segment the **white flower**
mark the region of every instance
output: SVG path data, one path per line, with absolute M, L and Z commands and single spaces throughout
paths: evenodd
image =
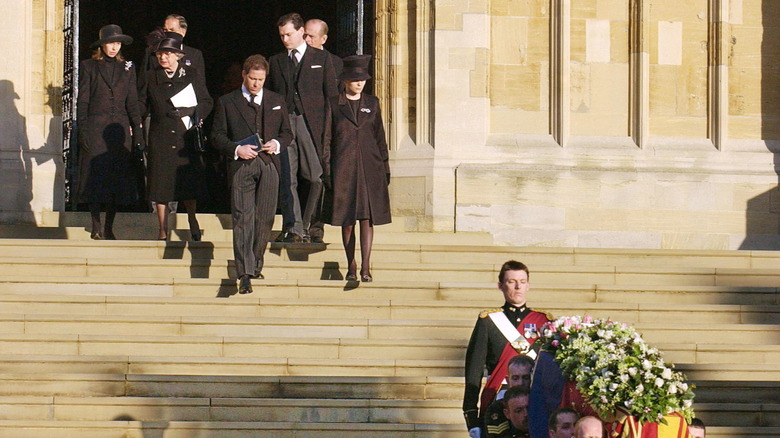
M 661 377 L 665 379 L 670 379 L 672 376 L 672 370 L 669 368 L 664 367 L 664 368 L 661 374 Z
M 621 374 L 619 377 L 621 381 L 621 382 L 626 383 L 629 381 L 630 377 L 626 374 Z
M 619 385 L 617 383 L 613 383 L 609 385 L 609 390 L 613 392 L 616 391 Z
M 656 378 L 654 383 L 655 383 L 656 386 L 660 388 L 663 386 L 665 381 L 661 378 Z
M 639 395 L 641 395 L 644 391 L 644 386 L 641 384 L 639 384 L 635 389 L 635 393 Z
M 628 370 L 628 372 L 630 376 L 634 376 L 636 375 L 638 371 L 636 367 L 630 367 Z
M 652 368 L 652 364 L 649 360 L 645 359 L 642 363 L 642 365 L 643 369 L 648 370 Z
M 180 78 L 186 75 L 186 73 L 184 69 L 180 69 L 179 72 L 179 76 L 178 74 L 179 78 Z
M 692 405 L 692 400 L 684 400 L 683 402 L 683 406 L 686 408 L 690 408 Z
M 132 61 L 126 61 L 125 64 L 125 70 L 128 71 L 129 71 L 131 67 L 132 69 L 133 63 Z
M 688 390 L 688 384 L 684 383 L 680 383 L 679 386 L 682 392 L 684 392 Z
M 671 394 L 676 394 L 677 392 L 677 386 L 675 383 L 671 383 L 668 388 L 668 393 Z

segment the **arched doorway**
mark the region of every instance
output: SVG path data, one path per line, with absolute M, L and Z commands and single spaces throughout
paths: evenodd
M 319 18 L 327 22 L 330 28 L 326 49 L 342 57 L 354 53 L 362 48 L 362 53 L 373 53 L 375 37 L 374 0 L 301 0 L 292 5 L 289 1 L 275 0 L 232 0 L 228 2 L 216 2 L 212 0 L 69 0 L 76 38 L 66 40 L 65 54 L 78 52 L 74 60 L 87 59 L 91 54 L 89 47 L 97 38 L 99 29 L 106 24 L 117 24 L 136 41 L 124 50 L 127 59 L 140 63 L 145 47 L 144 36 L 156 27 L 161 26 L 165 17 L 173 13 L 185 16 L 189 25 L 185 40 L 186 44 L 201 49 L 204 55 L 207 83 L 210 92 L 215 98 L 230 90 L 238 72 L 231 68 L 251 54 L 260 53 L 267 57 L 282 50 L 275 23 L 279 16 L 293 11 L 301 14 L 304 19 Z M 220 181 L 213 181 L 212 199 L 204 205 L 204 211 L 227 212 L 227 192 L 219 186 Z M 66 140 L 70 137 L 66 134 L 65 157 L 70 175 L 74 174 L 73 163 L 77 164 L 75 142 Z M 67 199 L 68 209 L 78 208 Z M 65 183 L 69 188 L 72 182 L 69 177 Z M 211 175 L 219 180 L 220 175 Z

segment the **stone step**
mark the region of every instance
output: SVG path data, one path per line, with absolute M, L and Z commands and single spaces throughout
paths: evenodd
M 382 423 L 415 424 L 462 424 L 461 403 L 457 400 L 360 399 L 286 398 L 256 398 L 130 397 L 0 396 L 0 420 L 103 421 L 109 421 L 125 416 L 144 421 L 277 422 L 312 423 L 347 423 L 351 424 Z M 706 424 L 714 426 L 780 427 L 780 403 L 697 403 L 693 406 L 697 414 Z
M 492 301 L 492 308 L 500 303 L 501 296 L 494 281 L 487 283 L 419 281 L 414 282 L 378 280 L 372 283 L 363 283 L 323 280 L 278 280 L 268 278 L 262 281 L 254 281 L 255 294 L 233 297 L 238 300 L 253 301 L 258 298 L 296 298 L 308 301 L 345 298 L 374 299 L 445 300 L 450 302 L 471 301 Z M 237 294 L 236 280 L 228 278 L 215 279 L 120 277 L 63 277 L 7 276 L 0 278 L 0 296 L 27 295 L 50 295 L 55 293 L 62 296 L 112 296 L 199 297 L 229 297 Z M 529 299 L 533 307 L 534 300 L 578 303 L 595 302 L 639 303 L 666 303 L 670 306 L 692 304 L 780 305 L 780 289 L 772 287 L 630 285 L 570 285 L 546 286 L 535 283 Z
M 203 356 L 121 356 L 89 355 L 85 353 L 42 355 L 38 352 L 28 353 L 21 351 L 17 353 L 0 355 L 0 374 L 22 374 L 33 373 L 37 375 L 66 373 L 87 374 L 148 374 L 238 376 L 339 376 L 365 377 L 457 377 L 463 375 L 463 360 L 449 360 L 357 359 L 277 358 Z M 697 381 L 708 380 L 742 382 L 766 381 L 771 382 L 780 381 L 780 366 L 777 362 L 761 364 L 753 363 L 678 363 L 675 368 L 685 373 L 690 380 Z
M 24 438 L 143 438 L 151 436 L 164 436 L 170 438 L 214 437 L 225 438 L 363 438 L 368 436 L 375 438 L 460 438 L 466 435 L 463 424 L 404 424 L 382 423 L 315 423 L 253 422 L 189 422 L 167 421 L 156 422 L 138 421 L 128 416 L 123 416 L 114 421 L 54 421 L 32 420 L 0 420 L 0 438 L 19 438 L 19 430 L 25 430 Z M 780 436 L 780 427 L 707 427 L 707 436 L 718 438 L 763 438 Z
M 45 366 L 43 357 L 30 356 L 28 364 L 45 372 L 28 372 L 18 363 L 14 366 L 0 362 L 0 367 L 11 368 L 19 373 L 0 372 L 0 396 L 63 396 L 86 397 L 109 396 L 155 397 L 288 398 L 309 398 L 314 394 L 321 398 L 336 399 L 358 399 L 362 398 L 424 400 L 431 399 L 461 401 L 463 394 L 463 377 L 425 377 L 421 376 L 399 377 L 272 376 L 196 375 L 115 374 L 109 372 L 90 374 L 66 371 L 71 368 L 75 371 L 116 371 L 127 363 L 117 356 L 113 367 L 106 367 L 111 358 L 99 358 L 103 363 L 90 364 L 84 356 L 74 357 L 68 362 L 61 357 L 50 357 L 53 362 L 64 366 Z M 696 403 L 776 403 L 780 381 L 750 381 L 738 382 L 711 380 L 690 380 L 695 385 Z M 80 361 L 82 367 L 75 366 Z
M 374 243 L 392 243 L 444 245 L 449 243 L 463 245 L 492 245 L 493 241 L 492 237 L 489 233 L 469 232 L 448 233 L 444 232 L 425 232 L 405 231 L 400 227 L 387 227 L 383 225 L 377 227 L 374 237 Z M 91 240 L 91 225 L 50 227 L 42 226 L 18 225 L 6 225 L 0 224 L 0 238 L 33 239 L 65 239 L 69 241 L 86 241 Z M 145 241 L 156 242 L 159 227 L 155 224 L 132 227 L 115 226 L 114 230 L 116 237 L 122 241 Z M 200 222 L 203 242 L 232 242 L 232 228 L 210 227 Z M 169 241 L 173 242 L 192 241 L 186 218 L 180 225 L 172 224 Z M 325 242 L 341 242 L 341 228 L 325 225 Z M 273 227 L 271 237 L 275 238 L 281 229 L 281 221 L 277 216 L 277 224 Z
M 462 424 L 461 402 L 454 400 L 325 399 L 312 397 L 299 399 L 281 398 L 240 398 L 126 397 L 70 397 L 10 396 L 0 398 L 0 420 L 108 421 L 126 415 L 142 421 L 227 421 L 250 422 L 357 423 L 433 423 Z
M 228 260 L 195 259 L 191 260 L 167 259 L 163 260 L 107 259 L 49 257 L 35 258 L 0 257 L 0 276 L 30 276 L 43 277 L 47 274 L 58 277 L 126 277 L 135 275 L 151 278 L 235 278 L 233 262 Z M 686 268 L 576 267 L 540 267 L 534 274 L 534 280 L 543 285 L 553 283 L 559 285 L 644 285 L 774 287 L 780 283 L 780 270 L 760 269 L 745 270 L 733 269 Z M 499 265 L 412 264 L 371 262 L 372 275 L 379 281 L 415 281 L 494 282 Z M 338 261 L 326 262 L 269 261 L 262 272 L 270 279 L 323 279 L 342 280 L 345 270 Z
M 147 438 L 151 436 L 170 438 L 212 437 L 227 438 L 364 438 L 368 436 L 379 438 L 462 438 L 465 432 L 462 424 L 444 424 L 346 423 L 254 422 L 234 422 L 220 421 L 216 422 L 194 421 L 189 422 L 171 421 L 139 421 L 127 415 L 122 415 L 114 421 L 68 421 L 12 420 L 0 421 L 0 438 L 19 438 L 19 431 L 24 429 L 24 438 Z
M 0 314 L 61 314 L 74 315 L 199 316 L 305 318 L 312 317 L 312 309 L 305 301 L 294 298 L 274 298 L 252 297 L 240 300 L 227 300 L 215 298 L 134 296 L 122 297 L 63 296 L 58 295 L 0 295 Z M 610 319 L 631 324 L 639 322 L 663 322 L 676 323 L 683 320 L 689 323 L 747 324 L 780 324 L 780 306 L 690 304 L 682 308 L 669 308 L 668 304 L 592 303 L 578 303 L 555 301 L 535 301 L 534 308 L 557 316 L 578 314 Z M 350 298 L 322 298 L 317 300 L 316 318 L 339 318 L 346 314 L 353 314 L 372 319 L 435 319 L 474 320 L 482 310 L 496 308 L 495 300 L 473 301 L 462 301 Z
M 81 323 L 80 334 L 68 334 L 77 323 L 64 325 L 62 330 L 49 333 L 0 333 L 0 354 L 88 355 L 105 356 L 128 354 L 141 357 L 158 356 L 183 356 L 195 358 L 241 358 L 254 357 L 286 359 L 360 360 L 450 360 L 462 363 L 465 356 L 465 339 L 393 339 L 333 338 L 279 337 L 280 333 L 271 333 L 265 337 L 190 335 L 165 334 L 166 324 L 150 325 L 146 332 L 160 328 L 161 333 L 125 335 L 119 334 L 92 334 L 110 332 L 120 326 L 98 326 L 92 331 L 86 323 Z M 756 344 L 670 343 L 650 342 L 664 352 L 665 360 L 680 364 L 775 364 L 780 362 L 780 346 Z M 128 325 L 127 329 L 133 333 L 145 333 L 141 326 Z M 251 331 L 253 336 L 263 333 Z
M 508 259 L 524 260 L 536 273 L 538 266 L 555 266 L 700 267 L 730 269 L 780 269 L 780 253 L 767 251 L 623 250 L 567 248 L 504 247 L 489 245 L 436 245 L 416 243 L 377 243 L 373 247 L 372 258 L 377 261 L 411 263 L 462 264 L 475 263 L 484 265 L 499 264 Z M 73 241 L 57 239 L 12 239 L 0 239 L 0 254 L 7 254 L 16 257 L 39 257 L 43 255 L 56 254 L 61 257 L 98 258 L 124 258 L 233 259 L 232 241 L 196 242 L 143 240 L 95 241 L 89 240 Z M 265 257 L 270 259 L 323 261 L 342 256 L 343 247 L 338 237 L 322 245 L 281 244 L 271 243 Z

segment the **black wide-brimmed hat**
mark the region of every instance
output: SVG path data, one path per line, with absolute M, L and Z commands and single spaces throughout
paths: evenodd
M 342 72 L 339 78 L 340 80 L 357 81 L 370 79 L 372 77 L 369 73 L 369 64 L 371 59 L 371 55 L 354 55 L 343 58 L 344 67 Z
M 160 51 L 179 53 L 184 53 L 181 40 L 173 38 L 163 38 L 157 45 L 154 49 L 154 52 L 162 52 Z
M 107 43 L 116 42 L 120 42 L 125 45 L 129 45 L 133 42 L 133 38 L 128 35 L 123 34 L 120 26 L 113 24 L 109 24 L 101 28 L 99 32 L 99 40 L 92 43 L 91 48 L 93 49 Z

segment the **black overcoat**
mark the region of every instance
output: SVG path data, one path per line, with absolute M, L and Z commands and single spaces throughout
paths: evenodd
M 198 71 L 192 67 L 180 63 L 172 78 L 168 78 L 163 69 L 159 66 L 146 72 L 146 78 L 140 84 L 139 97 L 143 115 L 151 114 L 147 151 L 149 160 L 147 173 L 149 201 L 163 202 L 199 199 L 206 191 L 204 182 L 205 168 L 200 154 L 190 142 L 185 140 L 186 128 L 179 117 L 172 117 L 175 108 L 169 99 L 192 83 L 197 99 L 196 116 L 201 120 L 205 119 L 212 110 L 213 102 Z
M 90 203 L 103 203 L 110 202 L 120 205 L 130 205 L 137 201 L 136 163 L 133 158 L 131 129 L 137 140 L 141 139 L 141 120 L 137 100 L 136 78 L 135 67 L 131 61 L 121 62 L 109 57 L 103 60 L 88 59 L 80 62 L 79 81 L 79 93 L 77 109 L 77 119 L 79 146 L 79 165 L 78 196 L 79 202 Z
M 331 98 L 327 113 L 330 124 L 326 130 L 323 157 L 325 178 L 330 181 L 331 189 L 326 192 L 326 205 L 330 211 L 325 212 L 326 221 L 335 226 L 353 225 L 359 219 L 370 219 L 374 225 L 391 223 L 391 215 L 388 186 L 390 171 L 388 160 L 388 151 L 378 98 L 363 93 L 356 118 L 343 92 L 339 97 Z
M 327 99 L 338 95 L 336 75 L 330 54 L 322 50 L 307 46 L 299 65 L 297 73 L 297 81 L 292 75 L 289 58 L 286 50 L 269 58 L 270 69 L 265 88 L 287 97 L 289 91 L 298 93 L 303 107 L 301 110 L 318 153 L 322 158 L 322 149 L 325 124 L 325 115 L 327 103 Z

